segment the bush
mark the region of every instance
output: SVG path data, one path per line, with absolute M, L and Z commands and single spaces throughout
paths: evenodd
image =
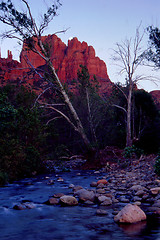
M 143 153 L 144 155 L 144 151 L 142 149 L 138 148 L 134 145 L 130 146 L 132 147 L 126 147 L 124 150 L 123 154 L 125 158 L 129 158 L 138 157 L 139 158 Z
M 159 152 L 154 166 L 155 168 L 155 172 L 159 177 L 160 175 L 160 152 Z
M 4 185 L 7 181 L 13 181 L 24 177 L 31 176 L 33 172 L 40 173 L 42 169 L 42 164 L 44 148 L 45 139 L 44 135 L 44 131 L 45 127 L 40 117 L 40 112 L 36 109 L 32 107 L 35 96 L 30 92 L 23 88 L 17 88 L 9 86 L 0 89 L 0 185 Z
M 8 177 L 7 173 L 4 172 L 0 172 L 0 186 L 1 186 L 5 185 L 8 181 Z

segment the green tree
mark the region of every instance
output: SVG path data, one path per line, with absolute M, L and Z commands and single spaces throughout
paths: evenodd
M 147 28 L 147 30 L 149 34 L 149 48 L 143 53 L 142 57 L 146 56 L 145 57 L 145 59 L 149 60 L 148 61 L 153 63 L 153 66 L 157 67 L 155 68 L 160 68 L 160 30 L 156 27 L 151 26 Z
M 100 97 L 98 92 L 99 88 L 99 85 L 97 80 L 95 76 L 94 75 L 92 80 L 86 66 L 80 65 L 80 68 L 77 73 L 77 81 L 75 85 L 75 94 L 73 97 L 73 103 L 76 108 L 81 119 L 86 132 L 89 139 L 92 144 L 97 150 L 97 152 L 99 148 L 103 148 L 107 142 L 107 137 L 108 135 L 106 133 L 108 129 L 109 113 L 108 106 L 102 97 Z
M 151 94 L 143 90 L 138 90 L 134 92 L 134 107 L 135 105 L 134 114 L 134 138 L 140 148 L 144 149 L 146 153 L 154 152 L 158 151 L 159 146 L 160 134 L 160 118 L 158 110 L 152 98 Z
M 8 180 L 10 181 L 27 176 L 31 176 L 33 172 L 39 173 L 43 168 L 43 147 L 45 138 L 44 135 L 44 126 L 40 119 L 40 113 L 35 109 L 31 109 L 36 96 L 27 90 L 22 87 L 21 88 L 10 86 L 6 86 L 0 89 L 0 156 L 1 154 L 0 163 L 0 169 L 1 181 L 3 184 L 2 177 L 3 175 L 7 180 L 6 176 L 8 176 Z

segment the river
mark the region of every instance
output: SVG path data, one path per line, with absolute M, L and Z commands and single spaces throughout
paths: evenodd
M 56 174 L 43 175 L 33 178 L 21 180 L 0 188 L 0 239 L 3 240 L 81 240 L 79 239 L 88 240 L 100 240 L 98 239 L 107 240 L 128 240 L 137 239 L 160 240 L 160 219 L 149 217 L 147 221 L 136 224 L 128 225 L 119 225 L 114 222 L 112 212 L 112 207 L 105 206 L 103 209 L 107 210 L 108 214 L 103 216 L 96 215 L 96 210 L 100 207 L 96 205 L 80 205 L 71 207 L 51 206 L 43 203 L 48 200 L 49 197 L 56 193 L 72 194 L 72 190 L 68 187 L 71 183 L 75 185 L 80 185 L 85 188 L 90 188 L 90 183 L 103 176 L 90 171 L 81 171 L 79 175 L 77 171 L 72 171 L 70 172 L 65 172 Z M 18 210 L 13 209 L 13 206 L 22 201 L 29 201 L 33 202 L 37 205 L 34 209 Z M 65 180 L 62 182 L 57 181 L 60 176 Z M 48 183 L 54 181 L 53 185 Z

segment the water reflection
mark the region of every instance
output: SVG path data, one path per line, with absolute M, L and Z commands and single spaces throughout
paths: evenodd
M 140 235 L 144 230 L 146 228 L 147 224 L 147 223 L 146 221 L 142 221 L 137 223 L 131 224 L 119 224 L 119 226 L 123 229 L 124 233 L 130 236 Z

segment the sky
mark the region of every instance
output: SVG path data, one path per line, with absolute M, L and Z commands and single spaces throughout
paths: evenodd
M 117 67 L 112 59 L 113 51 L 116 47 L 116 43 L 122 43 L 125 39 L 134 38 L 136 29 L 141 24 L 141 32 L 149 26 L 152 25 L 160 28 L 160 0 L 86 0 L 61 0 L 62 5 L 58 11 L 58 16 L 55 17 L 47 29 L 44 34 L 53 34 L 58 31 L 68 29 L 65 33 L 58 34 L 58 35 L 66 45 L 68 40 L 76 36 L 80 42 L 84 41 L 93 46 L 98 57 L 106 63 L 108 74 L 112 82 L 123 82 L 125 78 L 125 75 L 120 76 L 118 73 L 120 69 Z M 19 60 L 19 55 L 22 47 L 18 45 L 16 41 L 12 40 L 8 40 L 0 40 L 1 52 L 1 57 L 6 57 L 8 49 L 12 51 L 14 59 Z M 32 10 L 33 16 L 40 21 L 40 14 L 44 12 L 44 10 L 54 2 L 53 0 L 28 0 Z M 154 84 L 149 81 L 142 81 L 138 86 L 139 88 L 143 88 L 147 91 L 160 90 L 160 82 Z M 151 76 L 155 74 L 160 80 L 160 71 L 156 71 L 151 68 L 140 68 L 140 74 L 145 74 Z M 13 0 L 22 10 L 24 7 L 20 0 Z M 143 43 L 144 50 L 147 46 L 148 36 L 147 33 L 144 37 L 144 45 Z M 4 31 L 6 27 L 0 23 L 0 32 Z

